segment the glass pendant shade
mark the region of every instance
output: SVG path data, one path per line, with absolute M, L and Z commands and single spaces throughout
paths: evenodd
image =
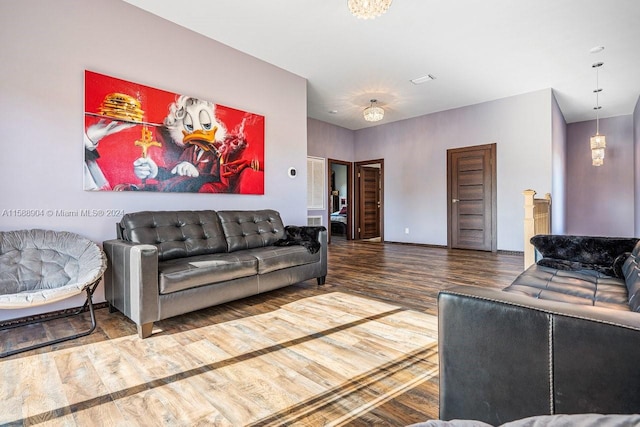
M 591 138 L 591 142 L 592 166 L 602 166 L 604 162 L 606 142 L 605 136 L 597 134 Z
M 363 19 L 372 19 L 385 13 L 389 8 L 393 0 L 348 0 L 348 7 L 352 14 L 358 18 Z
M 371 105 L 364 110 L 363 115 L 365 120 L 370 122 L 374 122 L 382 120 L 384 116 L 384 110 L 380 107 L 374 105 L 377 100 L 371 100 Z
M 592 166 L 602 166 L 604 162 L 606 143 L 606 135 L 600 135 L 598 131 L 594 136 L 590 137 L 590 145 L 592 156 Z
M 606 137 L 605 135 L 601 135 L 598 133 L 590 138 L 590 145 L 592 150 L 597 149 L 602 149 L 606 148 Z

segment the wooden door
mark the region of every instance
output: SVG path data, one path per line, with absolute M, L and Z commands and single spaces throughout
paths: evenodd
M 447 150 L 448 198 L 448 247 L 454 248 L 493 251 L 497 251 L 496 208 L 496 144 L 485 145 Z
M 328 214 L 329 218 L 328 233 L 328 241 L 331 242 L 332 232 L 333 225 L 331 221 L 331 214 L 343 206 L 341 200 L 345 200 L 346 204 L 346 222 L 343 226 L 337 225 L 336 227 L 344 228 L 344 233 L 347 240 L 353 239 L 352 225 L 353 177 L 352 173 L 353 169 L 353 163 L 334 159 L 328 159 L 328 165 L 329 175 L 331 177 L 334 165 L 343 165 L 346 169 L 346 191 L 335 196 L 333 195 L 333 191 L 336 190 L 336 183 L 330 179 L 328 183 L 328 187 L 330 190 L 329 195 Z
M 360 198 L 359 237 L 365 239 L 380 237 L 381 207 L 381 168 L 374 167 L 358 166 Z

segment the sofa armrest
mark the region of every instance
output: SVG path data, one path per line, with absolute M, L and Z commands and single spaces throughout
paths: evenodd
M 318 240 L 321 246 L 320 251 L 321 260 L 320 261 L 319 271 L 318 284 L 324 285 L 328 270 L 328 234 L 326 228 L 322 227 L 324 228 L 318 234 Z
M 316 253 L 322 245 L 322 233 L 326 234 L 326 228 L 323 226 L 285 226 L 285 237 L 279 241 L 282 243 L 299 244 L 310 243 L 314 243 L 313 249 Z
M 326 227 L 322 226 L 286 226 L 285 229 L 287 236 L 294 235 L 299 235 L 304 237 L 298 237 L 303 240 L 307 239 L 312 240 L 318 245 L 318 251 L 320 254 L 320 260 L 316 275 L 319 285 L 324 285 L 328 269 L 327 253 L 328 249 L 328 235 Z
M 158 320 L 159 312 L 158 261 L 157 249 L 154 245 L 136 244 L 123 240 L 115 239 L 102 242 L 108 261 L 108 265 L 105 274 L 105 296 L 110 305 L 120 311 L 138 325 L 139 332 L 142 326 Z
M 529 416 L 560 413 L 635 413 L 640 411 L 640 369 L 634 349 L 640 348 L 640 317 L 637 313 L 537 299 L 493 289 L 459 286 L 440 292 L 438 299 L 440 378 L 440 418 L 444 420 L 459 419 L 474 419 L 493 424 L 499 424 Z
M 317 226 L 305 225 L 301 226 L 295 225 L 288 225 L 284 227 L 284 237 L 273 244 L 276 246 L 286 246 L 297 245 L 304 246 L 311 254 L 320 253 L 320 267 L 317 276 L 320 284 L 324 284 L 324 278 L 327 274 L 327 229 L 323 226 Z
M 323 226 L 290 226 L 285 226 L 285 236 L 273 245 L 280 246 L 299 245 L 303 246 L 312 253 L 320 253 L 320 260 L 315 275 L 318 279 L 318 284 L 324 284 L 325 278 L 327 274 L 327 229 Z

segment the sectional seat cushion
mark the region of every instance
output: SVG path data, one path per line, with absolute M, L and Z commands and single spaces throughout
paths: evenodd
M 608 276 L 593 270 L 565 271 L 539 265 L 533 265 L 518 276 L 510 286 L 504 289 L 504 291 L 530 296 L 535 298 L 584 305 L 589 305 L 626 311 L 630 310 L 628 302 L 627 289 L 624 280 Z
M 166 260 L 227 251 L 226 239 L 223 233 L 219 219 L 215 211 L 211 210 L 202 210 L 200 211 L 157 211 L 151 212 L 147 211 L 125 214 L 120 223 L 122 237 L 131 242 L 141 244 L 150 244 L 158 247 L 158 260 Z
M 204 255 L 164 261 L 158 263 L 159 281 L 160 294 L 165 294 L 209 284 L 213 284 L 256 275 L 258 271 L 258 260 L 254 256 L 243 253 L 236 253 L 232 254 L 220 253 L 221 254 Z
M 232 252 L 249 249 L 270 246 L 279 240 L 285 237 L 285 228 L 278 212 L 273 210 L 260 210 L 256 211 L 219 211 L 218 213 L 224 233 L 226 237 L 228 252 Z
M 258 274 L 265 274 L 274 271 L 291 267 L 308 264 L 320 261 L 320 253 L 311 253 L 303 246 L 298 245 L 296 246 L 257 248 L 247 250 L 241 253 L 256 257 L 258 264 Z

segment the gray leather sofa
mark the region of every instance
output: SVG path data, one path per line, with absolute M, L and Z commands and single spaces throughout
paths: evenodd
M 514 280 L 512 285 L 502 290 L 459 286 L 441 292 L 438 297 L 439 322 L 440 392 L 440 420 L 466 419 L 477 420 L 494 425 L 536 415 L 593 413 L 606 414 L 627 414 L 640 413 L 640 271 L 640 244 L 637 239 L 573 236 L 535 236 L 532 241 L 543 257 Z
M 199 211 L 147 211 L 126 214 L 117 225 L 117 239 L 102 242 L 108 261 L 108 266 L 105 275 L 105 295 L 110 307 L 123 313 L 137 325 L 139 337 L 145 338 L 151 335 L 153 322 L 207 307 L 238 299 L 315 278 L 320 286 L 324 283 L 327 272 L 327 235 L 325 227 L 285 227 L 278 212 L 271 210 L 247 211 L 226 211 L 203 210 Z

